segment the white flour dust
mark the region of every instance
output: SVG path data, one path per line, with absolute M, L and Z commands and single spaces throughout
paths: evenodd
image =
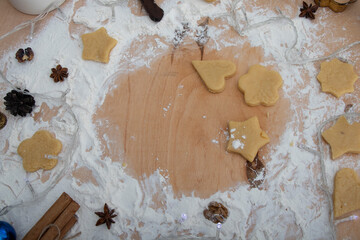
M 317 149 L 314 138 L 318 125 L 329 116 L 343 113 L 344 105 L 326 94 L 319 94 L 319 85 L 316 79 L 318 70 L 315 64 L 293 65 L 287 63 L 285 56 L 286 49 L 293 44 L 296 39 L 288 23 L 281 21 L 248 30 L 238 43 L 234 40 L 218 41 L 220 35 L 231 28 L 229 11 L 232 0 L 223 0 L 214 5 L 201 0 L 164 1 L 161 6 L 166 14 L 160 23 L 155 24 L 146 16 L 136 16 L 131 13 L 128 1 L 121 1 L 115 7 L 115 22 L 110 21 L 111 9 L 91 0 L 87 0 L 84 6 L 76 10 L 74 0 L 61 8 L 68 20 L 63 21 L 57 13 L 35 37 L 30 44 L 36 55 L 33 61 L 20 65 L 14 57 L 14 52 L 25 44 L 10 49 L 0 60 L 1 69 L 13 85 L 50 96 L 58 96 L 60 92 L 68 92 L 65 98 L 75 115 L 79 128 L 77 143 L 74 147 L 69 168 L 66 174 L 40 203 L 15 208 L 2 218 L 12 223 L 21 238 L 27 231 L 64 190 L 81 205 L 78 223 L 71 231 L 70 235 L 81 231 L 80 239 L 112 239 L 137 237 L 143 239 L 169 238 L 181 232 L 194 237 L 215 237 L 217 226 L 203 218 L 202 211 L 211 200 L 222 201 L 230 211 L 230 215 L 221 230 L 221 239 L 325 239 L 331 237 L 327 200 L 318 186 L 319 164 L 316 156 L 289 144 L 303 142 L 310 148 Z M 248 184 L 240 185 L 230 191 L 216 193 L 208 199 L 202 199 L 192 196 L 184 196 L 179 199 L 174 196 L 166 170 L 159 170 L 142 182 L 127 175 L 124 171 L 125 166 L 108 158 L 101 159 L 102 149 L 92 117 L 109 90 L 111 81 L 104 81 L 124 67 L 133 71 L 142 66 L 147 66 L 172 44 L 176 29 L 183 29 L 184 23 L 188 24 L 189 29 L 197 30 L 199 21 L 205 17 L 212 19 L 222 18 L 224 23 L 217 27 L 209 26 L 208 37 L 214 40 L 214 47 L 220 51 L 223 47 L 247 44 L 263 48 L 266 61 L 259 64 L 274 66 L 284 79 L 283 96 L 290 101 L 292 117 L 280 139 L 279 146 L 271 151 L 263 190 L 249 188 Z M 112 51 L 109 64 L 102 64 L 81 59 L 82 50 L 81 33 L 75 31 L 70 33 L 68 25 L 73 22 L 90 32 L 104 26 L 110 35 L 119 42 Z M 23 184 L 26 175 L 20 167 L 19 175 L 0 175 L 1 191 L 0 207 L 11 205 L 14 201 L 31 199 L 31 194 Z M 321 56 L 327 51 L 324 44 L 315 40 L 320 37 L 314 31 L 318 25 L 306 19 L 294 17 L 293 21 L 298 31 L 297 50 L 316 42 L 316 52 L 307 50 L 302 53 L 309 58 Z M 21 127 L 12 129 L 11 136 L 8 140 L 9 148 L 5 154 L 12 157 L 16 155 L 16 149 L 21 140 L 30 136 L 46 123 L 34 122 L 33 118 L 25 118 L 21 120 Z M 250 24 L 261 22 L 277 15 L 275 9 L 261 9 L 243 1 L 238 1 L 239 7 L 245 6 Z M 118 214 L 110 231 L 103 227 L 94 227 L 98 217 L 93 213 L 100 210 L 106 201 Z M 146 35 L 155 35 L 155 43 L 148 43 L 144 52 L 140 51 L 131 56 L 124 54 L 133 42 Z M 50 69 L 58 64 L 69 68 L 70 77 L 60 84 L 55 84 L 49 77 Z M 96 181 L 83 183 L 71 176 L 71 171 L 85 166 Z M 335 173 L 340 167 L 339 162 L 332 162 L 327 165 L 330 186 Z M 296 6 L 285 5 L 281 9 L 284 15 L 292 16 Z M 14 166 L 2 159 L 1 174 L 10 171 Z M 155 208 L 154 195 L 159 198 L 163 207 Z M 236 16 L 239 23 L 245 23 L 240 9 Z M 181 213 L 187 213 L 188 219 L 179 225 Z M 311 83 L 304 84 L 303 75 L 310 75 Z M 61 131 L 73 131 L 74 126 L 62 126 Z M 171 110 L 170 105 L 162 107 L 165 114 Z M 244 146 L 240 141 L 234 143 L 236 148 Z M 190 37 L 196 38 L 195 30 L 188 33 Z M 305 97 L 307 105 L 298 105 Z M 35 178 L 33 185 L 43 183 Z M 103 4 L 115 2 L 101 0 Z M 15 167 L 21 166 L 18 158 Z M 39 113 L 40 105 L 34 110 Z M 360 168 L 357 164 L 348 166 Z M 218 140 L 208 139 L 217 144 Z

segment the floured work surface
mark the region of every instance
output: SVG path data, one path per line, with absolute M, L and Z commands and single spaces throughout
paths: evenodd
M 215 225 L 205 219 L 201 213 L 211 200 L 221 201 L 231 212 L 222 229 L 221 238 L 265 238 L 288 239 L 329 238 L 330 234 L 327 199 L 319 187 L 320 168 L 317 156 L 296 147 L 301 144 L 317 150 L 317 126 L 330 117 L 343 113 L 346 104 L 353 104 L 351 111 L 358 112 L 359 82 L 354 85 L 355 91 L 338 99 L 322 91 L 316 79 L 321 61 L 296 65 L 288 62 L 326 56 L 338 49 L 360 39 L 358 22 L 359 3 L 354 4 L 341 14 L 336 14 L 327 8 L 319 8 L 314 21 L 297 18 L 302 2 L 285 1 L 247 3 L 239 2 L 236 11 L 240 29 L 245 25 L 241 7 L 247 12 L 250 25 L 278 16 L 275 10 L 277 6 L 295 22 L 299 36 L 295 51 L 289 54 L 295 58 L 286 59 L 285 54 L 295 40 L 291 26 L 284 20 L 248 30 L 241 37 L 231 26 L 233 18 L 219 16 L 230 12 L 231 1 L 216 2 L 213 9 L 207 2 L 197 1 L 192 4 L 185 2 L 180 6 L 169 1 L 157 1 L 173 18 L 164 17 L 158 28 L 150 22 L 140 4 L 135 0 L 116 6 L 116 22 L 110 22 L 111 10 L 92 1 L 67 2 L 64 13 L 71 20 L 69 25 L 50 20 L 46 29 L 36 31 L 38 37 L 33 40 L 35 55 L 32 65 L 16 65 L 10 44 L 1 46 L 3 70 L 9 79 L 32 91 L 52 95 L 51 91 L 70 91 L 66 97 L 79 121 L 79 141 L 74 148 L 74 155 L 66 175 L 50 193 L 51 198 L 42 201 L 37 207 L 51 203 L 64 189 L 85 206 L 80 214 L 77 229 L 84 239 L 113 237 L 141 239 L 153 239 L 159 236 L 167 237 L 179 234 L 202 237 L 215 237 Z M 271 142 L 260 150 L 259 155 L 266 167 L 266 178 L 260 189 L 250 188 L 246 178 L 246 161 L 239 155 L 226 152 L 228 121 L 243 121 L 257 115 L 261 127 L 269 136 Z M 261 64 L 280 73 L 284 82 L 278 102 L 272 107 L 250 107 L 245 104 L 243 95 L 237 87 L 239 78 L 254 64 Z M 223 59 L 233 61 L 237 67 L 236 75 L 226 80 L 225 91 L 215 95 L 208 91 L 191 64 L 191 60 Z M 111 54 L 109 65 L 81 61 L 81 34 L 91 32 L 103 26 L 118 43 Z M 338 168 L 349 167 L 359 172 L 358 155 L 347 154 L 341 159 L 333 161 L 326 154 L 328 184 L 332 189 L 333 179 Z M 94 212 L 102 208 L 105 201 L 120 213 L 110 231 L 94 225 L 97 220 Z M 48 83 L 48 71 L 57 63 L 69 68 L 70 76 L 61 86 Z M 24 212 L 15 209 L 6 217 L 23 232 L 34 224 L 28 219 L 18 218 L 24 214 L 35 217 L 35 210 L 28 209 Z M 358 235 L 357 220 L 337 224 L 337 234 L 340 239 L 347 237 L 355 239 Z M 196 34 L 200 24 L 205 22 L 209 14 L 209 39 L 201 53 Z M 359 73 L 359 45 L 338 56 L 354 64 L 355 72 Z M 60 32 L 62 46 L 58 49 L 44 42 Z M 187 213 L 190 220 L 179 226 L 178 219 L 182 213 Z M 43 105 L 41 112 L 55 111 Z M 140 37 L 130 38 L 129 29 Z M 27 47 L 23 41 L 13 48 Z M 196 19 L 192 9 L 203 15 Z M 23 134 L 21 130 L 14 130 L 14 136 Z M 46 183 L 46 172 L 42 172 L 42 181 Z M 25 36 L 27 32 L 18 32 L 16 37 Z M 57 12 L 54 19 L 60 19 Z M 178 19 L 175 25 L 171 19 Z
M 109 148 L 104 152 L 113 160 L 123 162 L 128 165 L 127 170 L 136 176 L 150 175 L 158 169 L 169 181 L 177 195 L 193 193 L 197 196 L 206 198 L 219 191 L 223 191 L 247 181 L 245 171 L 246 163 L 244 158 L 237 154 L 227 153 L 226 148 L 228 140 L 228 120 L 243 121 L 253 116 L 258 116 L 261 125 L 269 134 L 271 143 L 259 152 L 266 160 L 271 158 L 267 156 L 279 141 L 279 137 L 284 130 L 288 117 L 286 113 L 289 109 L 289 101 L 283 98 L 273 107 L 250 107 L 246 105 L 240 92 L 237 87 L 237 82 L 240 75 L 246 73 L 248 64 L 262 60 L 262 51 L 258 48 L 251 48 L 249 45 L 225 48 L 220 51 L 213 50 L 205 51 L 204 59 L 228 59 L 234 61 L 237 66 L 237 72 L 235 76 L 227 80 L 224 92 L 217 94 L 209 93 L 190 62 L 195 59 L 200 59 L 201 55 L 196 43 L 190 43 L 175 50 L 172 61 L 172 47 L 151 64 L 149 68 L 144 68 L 134 71 L 126 71 L 120 73 L 115 82 L 117 88 L 110 91 L 103 105 L 99 109 L 95 118 L 101 122 L 107 121 L 105 125 L 99 127 L 101 136 L 105 134 L 110 142 L 103 145 Z M 244 54 L 250 58 L 244 59 L 240 56 Z

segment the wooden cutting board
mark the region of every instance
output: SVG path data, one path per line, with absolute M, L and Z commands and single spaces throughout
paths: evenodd
M 245 104 L 243 94 L 239 91 L 237 84 L 239 77 L 248 71 L 249 66 L 263 62 L 263 51 L 259 48 L 253 48 L 247 43 L 237 46 L 224 48 L 220 51 L 212 50 L 215 43 L 211 40 L 206 44 L 203 60 L 220 59 L 232 60 L 237 66 L 237 74 L 226 81 L 226 87 L 224 92 L 217 94 L 210 93 L 205 86 L 191 64 L 191 60 L 200 60 L 201 52 L 195 41 L 188 39 L 177 48 L 170 44 L 160 57 L 154 60 L 149 67 L 144 67 L 134 71 L 126 70 L 120 73 L 114 83 L 117 87 L 108 93 L 103 105 L 99 108 L 95 117 L 95 122 L 107 122 L 106 126 L 102 125 L 98 127 L 100 137 L 105 148 L 105 155 L 110 157 L 114 161 L 124 162 L 127 166 L 127 171 L 135 177 L 149 176 L 158 169 L 167 177 L 174 191 L 177 195 L 193 193 L 197 196 L 208 197 L 218 191 L 224 191 L 239 184 L 246 184 L 246 161 L 240 155 L 226 152 L 228 120 L 243 121 L 254 116 L 258 117 L 262 128 L 266 131 L 272 141 L 260 151 L 260 155 L 265 160 L 270 159 L 269 150 L 275 148 L 288 120 L 289 102 L 280 90 L 280 99 L 274 107 L 250 107 Z M 240 38 L 232 30 L 222 37 Z M 134 43 L 134 47 L 138 51 L 141 46 Z M 150 42 L 151 37 L 141 41 Z M 215 25 L 221 22 L 210 22 Z

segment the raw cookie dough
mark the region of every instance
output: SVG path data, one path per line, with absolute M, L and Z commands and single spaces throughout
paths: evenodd
M 244 158 L 251 162 L 254 160 L 259 149 L 270 141 L 268 136 L 261 128 L 257 117 L 255 116 L 243 122 L 239 122 L 231 121 L 229 123 L 229 131 L 230 137 L 227 148 L 227 151 L 241 154 Z
M 49 132 L 45 130 L 40 130 L 35 133 L 31 138 L 27 139 L 20 143 L 17 150 L 18 154 L 23 158 L 23 165 L 24 169 L 28 172 L 34 172 L 42 168 L 42 169 L 49 170 L 53 168 L 57 165 L 58 159 L 53 157 L 56 156 L 61 152 L 62 147 L 62 143 L 58 140 Z
M 353 124 L 349 124 L 345 117 L 341 116 L 333 126 L 323 132 L 322 135 L 325 140 L 331 147 L 332 159 L 335 159 L 346 153 L 360 153 L 360 123 L 354 122 Z
M 321 86 L 323 92 L 327 92 L 332 94 L 338 98 L 345 93 L 349 93 L 355 91 L 353 86 L 355 82 L 358 78 L 357 74 L 355 73 L 351 64 L 341 62 L 341 61 L 335 58 L 330 61 L 326 61 L 321 63 L 321 68 L 320 72 L 317 77 L 318 81 L 320 82 Z
M 111 50 L 114 48 L 118 41 L 108 35 L 106 29 L 103 27 L 92 33 L 83 34 L 81 37 L 83 42 L 83 49 L 82 58 L 85 60 L 91 60 L 104 63 L 108 63 L 109 62 L 110 54 Z
M 333 198 L 334 208 L 334 217 L 336 218 L 341 216 L 354 210 L 360 209 L 360 180 L 357 174 L 353 169 L 347 168 L 343 168 L 336 173 L 335 178 Z
M 283 85 L 283 81 L 279 73 L 275 71 L 269 70 L 265 67 L 260 65 L 252 65 L 249 70 L 248 73 L 240 77 L 238 84 L 240 91 L 244 93 L 245 101 L 249 106 L 257 106 L 261 104 L 265 106 L 271 106 L 275 104 L 279 98 L 278 89 Z
M 218 93 L 222 92 L 225 88 L 225 78 L 234 75 L 236 71 L 236 67 L 234 63 L 230 61 L 224 60 L 210 60 L 206 61 L 191 61 L 194 67 L 207 87 L 210 92 L 214 93 Z

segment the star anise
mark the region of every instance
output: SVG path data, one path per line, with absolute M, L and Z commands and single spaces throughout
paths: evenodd
M 115 209 L 110 210 L 110 209 L 106 203 L 105 202 L 104 208 L 104 212 L 95 212 L 96 215 L 100 217 L 100 219 L 96 222 L 96 226 L 102 225 L 102 224 L 106 223 L 107 228 L 109 229 L 111 228 L 111 224 L 116 222 L 111 218 L 113 218 L 117 216 L 115 213 L 114 215 Z
M 314 14 L 317 10 L 318 9 L 318 5 L 314 4 L 315 5 L 310 4 L 309 6 L 306 2 L 303 1 L 303 6 L 300 10 L 301 13 L 300 13 L 299 17 L 303 17 L 313 19 L 315 19 L 315 15 Z
M 49 76 L 54 79 L 54 82 L 64 81 L 65 80 L 63 79 L 68 77 L 68 70 L 67 68 L 63 68 L 61 65 L 57 65 L 56 68 L 52 68 L 52 70 L 51 68 L 52 74 Z

